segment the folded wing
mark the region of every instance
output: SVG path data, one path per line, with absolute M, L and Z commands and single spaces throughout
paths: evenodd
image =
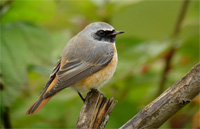
M 113 45 L 104 44 L 101 44 L 97 45 L 91 50 L 86 54 L 81 55 L 77 55 L 73 53 L 71 57 L 66 60 L 66 61 L 56 74 L 58 78 L 58 80 L 56 84 L 52 89 L 45 93 L 43 97 L 46 98 L 47 98 L 59 91 L 76 83 L 91 75 L 96 72 L 97 72 L 109 64 L 109 63 L 112 59 L 114 54 L 114 50 L 112 46 Z

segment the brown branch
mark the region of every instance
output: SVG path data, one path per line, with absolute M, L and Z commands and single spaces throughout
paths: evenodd
M 177 22 L 175 26 L 175 28 L 171 37 L 172 41 L 172 46 L 168 51 L 168 53 L 165 59 L 165 65 L 162 73 L 160 82 L 158 91 L 158 95 L 159 95 L 163 92 L 166 80 L 167 80 L 168 71 L 169 71 L 171 65 L 171 61 L 174 55 L 177 48 L 178 44 L 176 41 L 177 35 L 179 34 L 182 23 L 186 12 L 188 6 L 189 0 L 184 0 L 182 5 L 180 11 Z
M 110 99 L 105 98 L 101 93 L 96 90 L 92 90 L 87 94 L 86 99 L 84 105 L 81 111 L 75 128 L 78 129 L 80 128 L 85 129 L 103 129 L 105 126 L 114 107 L 117 102 L 117 101 L 112 98 Z
M 174 84 L 147 106 L 130 120 L 120 128 L 123 129 L 130 129 L 141 128 L 141 129 L 145 128 L 149 129 L 153 128 L 157 128 L 159 127 L 167 120 L 184 106 L 188 103 L 196 96 L 200 93 L 200 62 L 192 68 L 186 75 Z
M 1 115 L 3 122 L 4 128 L 7 129 L 12 129 L 12 128 L 10 120 L 10 114 L 8 106 L 7 108 L 6 106 L 3 112 L 2 113 L 2 117 Z M 1 108 L 1 110 L 2 110 L 2 109 Z
M 182 5 L 178 19 L 172 36 L 174 38 L 176 38 L 179 33 L 181 27 L 185 14 L 186 13 L 189 2 L 189 0 L 184 0 Z

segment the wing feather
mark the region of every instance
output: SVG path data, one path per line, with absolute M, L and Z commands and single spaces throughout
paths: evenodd
M 47 82 L 42 90 L 39 94 L 40 95 L 44 93 L 47 89 L 51 83 L 54 79 L 56 75 L 56 74 L 60 68 L 61 59 L 59 59 L 51 74 L 48 81 Z

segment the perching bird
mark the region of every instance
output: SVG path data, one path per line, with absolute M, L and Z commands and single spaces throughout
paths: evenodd
M 96 22 L 88 25 L 80 32 L 76 35 L 68 42 L 63 51 L 61 57 L 54 68 L 50 76 L 50 77 L 45 86 L 42 90 L 40 94 L 41 95 L 31 107 L 27 110 L 26 114 L 33 114 L 37 112 L 57 93 L 63 89 L 69 87 L 73 87 L 78 93 L 83 101 L 84 99 L 79 92 L 88 92 L 92 89 L 97 89 L 101 87 L 112 77 L 114 72 L 115 72 L 118 60 L 116 47 L 115 44 L 116 35 L 123 33 L 123 31 L 117 31 L 110 25 L 104 22 Z

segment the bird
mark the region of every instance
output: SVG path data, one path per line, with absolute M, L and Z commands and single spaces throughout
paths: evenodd
M 69 41 L 64 48 L 60 58 L 51 73 L 49 79 L 44 87 L 40 93 L 40 96 L 30 107 L 25 113 L 31 115 L 36 113 L 55 95 L 62 90 L 66 88 L 71 87 L 76 90 L 79 95 L 83 101 L 86 100 L 82 97 L 81 93 L 88 92 L 93 89 L 97 89 L 101 88 L 104 84 L 110 80 L 114 73 L 116 69 L 118 60 L 117 52 L 115 42 L 117 35 L 125 32 L 123 31 L 117 31 L 109 24 L 105 22 L 95 22 L 88 25 L 81 31 L 69 40 Z

